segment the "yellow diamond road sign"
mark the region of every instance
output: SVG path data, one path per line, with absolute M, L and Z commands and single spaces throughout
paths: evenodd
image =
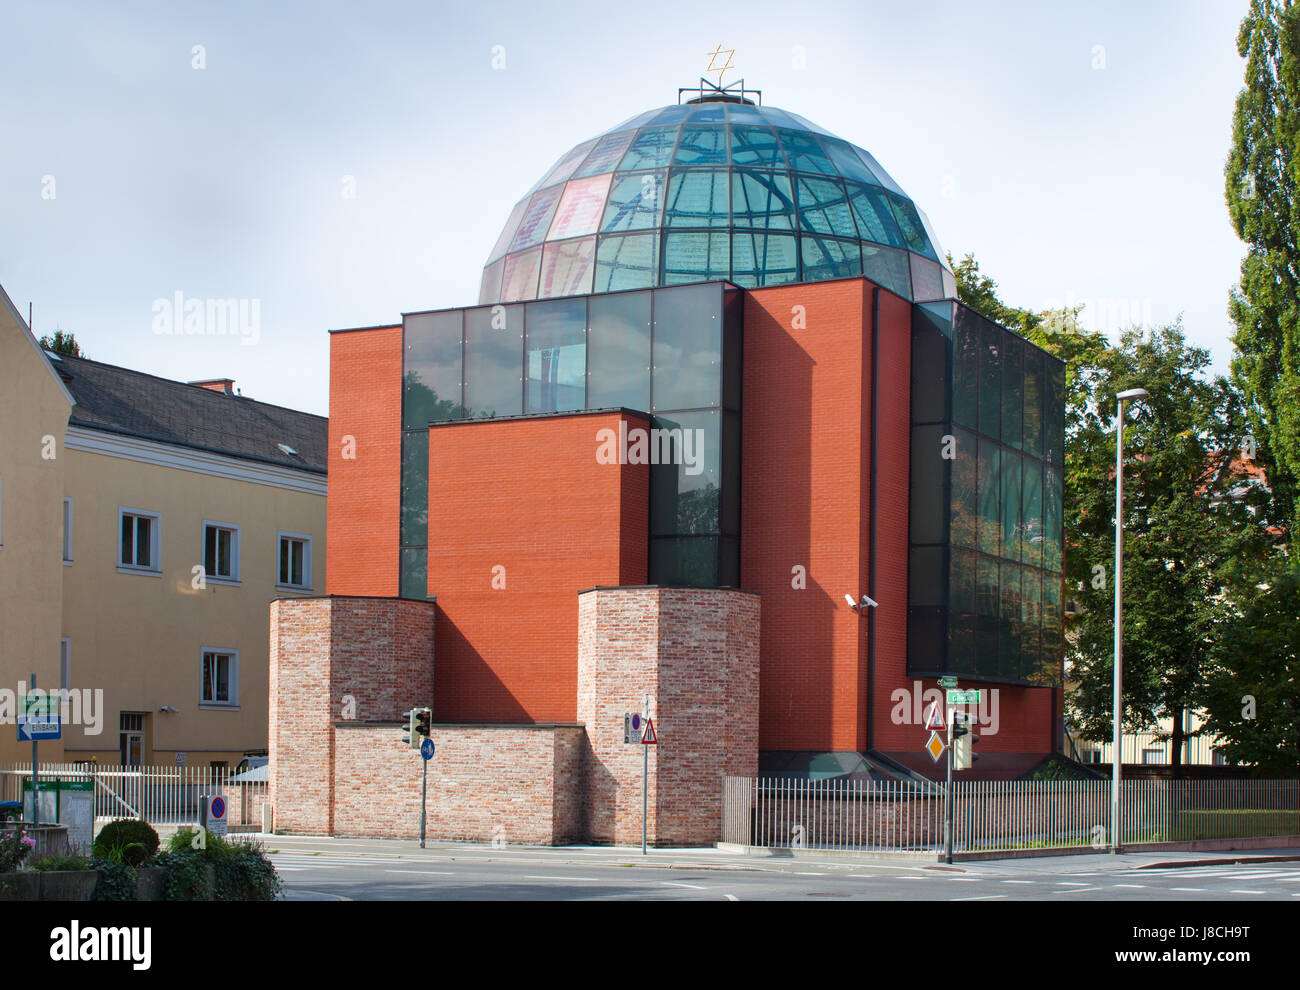
M 929 739 L 924 747 L 930 754 L 935 762 L 938 762 L 946 747 L 944 742 L 936 732 L 931 732 Z

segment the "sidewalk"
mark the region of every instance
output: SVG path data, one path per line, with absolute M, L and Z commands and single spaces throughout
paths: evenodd
M 383 857 L 416 860 L 467 860 L 580 864 L 668 869 L 801 872 L 814 865 L 823 869 L 937 870 L 982 873 L 1080 873 L 1300 860 L 1300 847 L 1266 848 L 1226 852 L 1161 850 L 1113 854 L 1104 852 L 1058 856 L 1011 857 L 956 862 L 950 866 L 938 862 L 935 854 L 856 855 L 815 850 L 765 850 L 762 855 L 721 848 L 650 849 L 643 856 L 639 847 L 581 846 L 493 846 L 487 843 L 429 843 L 422 851 L 415 840 L 341 838 L 241 833 L 262 843 L 269 852 L 344 858 Z

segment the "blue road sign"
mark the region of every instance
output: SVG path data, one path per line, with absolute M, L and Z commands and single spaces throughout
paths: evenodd
M 56 740 L 61 738 L 61 719 L 56 700 L 46 697 L 34 697 L 26 695 L 22 698 L 23 710 L 19 713 L 17 721 L 18 741 Z
M 639 731 L 641 726 L 641 716 L 637 713 L 633 713 L 631 717 L 631 722 L 633 730 Z
M 426 761 L 431 759 L 434 755 L 435 751 L 435 745 L 431 739 L 425 738 L 420 745 L 420 751 L 422 756 Z

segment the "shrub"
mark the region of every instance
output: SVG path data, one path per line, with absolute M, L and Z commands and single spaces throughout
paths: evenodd
M 87 857 L 78 853 L 58 854 L 48 855 L 32 862 L 29 867 L 38 871 L 85 871 L 91 869 L 91 860 Z
M 228 839 L 208 833 L 200 838 L 201 829 L 185 828 L 178 831 L 169 842 L 168 851 L 158 857 L 157 863 L 167 869 L 165 887 L 168 900 L 189 900 L 213 897 L 218 900 L 275 900 L 282 892 L 282 883 L 262 846 L 256 843 Z M 213 867 L 213 887 L 208 886 L 206 866 Z
M 122 860 L 115 860 L 96 856 L 91 861 L 91 868 L 99 871 L 100 875 L 91 899 L 95 901 L 132 901 L 136 900 L 137 884 L 137 876 L 134 869 Z
M 17 829 L 0 833 L 0 872 L 12 872 L 18 870 L 35 845 L 35 840 L 26 834 L 25 830 L 20 825 Z
M 94 841 L 93 848 L 95 854 L 103 858 L 124 863 L 131 866 L 139 866 L 155 855 L 159 846 L 159 839 L 155 830 L 146 822 L 135 819 L 118 819 L 104 826 Z

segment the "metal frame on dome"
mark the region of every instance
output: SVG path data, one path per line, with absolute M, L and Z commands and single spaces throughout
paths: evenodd
M 714 83 L 701 76 L 699 87 L 683 87 L 678 89 L 678 105 L 682 105 L 682 95 L 688 92 L 698 94 L 697 99 L 686 101 L 688 104 L 707 101 L 734 102 L 761 106 L 761 90 L 745 88 L 743 78 L 723 86 Z M 747 98 L 747 94 L 758 97 L 756 102 Z

